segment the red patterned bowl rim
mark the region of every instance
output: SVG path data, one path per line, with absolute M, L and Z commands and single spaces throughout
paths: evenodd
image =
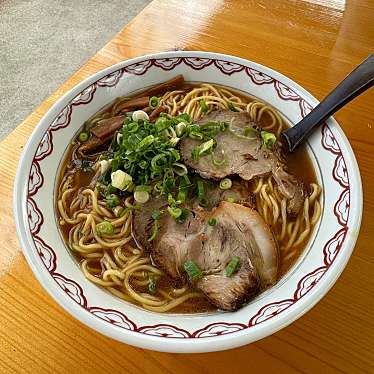
M 348 141 L 334 119 L 330 119 L 321 127 L 319 135 L 324 152 L 333 156 L 335 161 L 331 173 L 336 188 L 342 190 L 334 206 L 334 216 L 339 227 L 325 244 L 323 250 L 324 259 L 322 264 L 300 278 L 292 297 L 272 302 L 261 308 L 244 323 L 232 322 L 217 322 L 208 324 L 201 328 L 189 331 L 178 326 L 169 324 L 139 325 L 120 311 L 89 305 L 82 288 L 78 283 L 57 271 L 58 259 L 53 249 L 38 234 L 45 221 L 42 213 L 37 205 L 35 197 L 43 185 L 45 178 L 40 163 L 53 153 L 53 134 L 69 125 L 72 114 L 76 107 L 87 105 L 93 100 L 96 90 L 102 87 L 115 87 L 125 73 L 139 76 L 146 74 L 151 67 L 170 72 L 181 64 L 191 69 L 200 71 L 212 67 L 217 70 L 217 74 L 232 75 L 244 72 L 252 84 L 260 86 L 272 86 L 280 99 L 297 103 L 301 117 L 305 116 L 317 103 L 316 99 L 294 82 L 279 73 L 261 65 L 232 56 L 205 52 L 181 52 L 177 51 L 144 56 L 119 63 L 96 74 L 82 82 L 62 97 L 43 118 L 34 131 L 23 153 L 16 176 L 14 192 L 14 211 L 19 239 L 28 262 L 40 282 L 47 290 L 67 311 L 86 324 L 107 335 L 128 343 L 147 348 L 169 351 L 183 352 L 206 351 L 232 348 L 259 339 L 284 327 L 311 308 L 332 286 L 344 268 L 353 249 L 361 222 L 362 206 L 362 187 L 357 163 Z M 252 329 L 254 334 L 248 334 Z

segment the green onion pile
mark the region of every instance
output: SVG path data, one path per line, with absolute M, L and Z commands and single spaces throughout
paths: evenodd
M 101 194 L 105 197 L 106 205 L 113 209 L 119 202 L 119 196 L 124 197 L 133 193 L 135 202 L 142 204 L 148 201 L 150 194 L 163 195 L 167 198 L 169 204 L 166 211 L 179 223 L 183 223 L 188 216 L 190 210 L 180 207 L 186 200 L 189 188 L 194 187 L 188 176 L 188 169 L 181 161 L 181 155 L 177 147 L 180 139 L 187 137 L 204 141 L 192 151 L 192 156 L 198 158 L 202 155 L 211 153 L 216 145 L 214 138 L 218 133 L 227 129 L 228 125 L 224 122 L 209 122 L 203 125 L 194 125 L 188 113 L 172 117 L 162 112 L 154 124 L 146 119 L 134 120 L 131 116 L 126 119 L 123 127 L 113 138 L 110 152 L 106 155 L 106 159 L 111 159 L 110 167 L 100 177 L 97 186 Z M 196 189 L 196 193 L 201 207 L 207 207 L 203 182 L 198 182 Z M 153 97 L 150 100 L 150 105 L 158 105 L 157 98 Z M 158 229 L 158 218 L 154 225 L 154 237 Z

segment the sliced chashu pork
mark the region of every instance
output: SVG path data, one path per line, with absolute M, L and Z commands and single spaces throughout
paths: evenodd
M 219 155 L 224 154 L 225 162 L 223 165 L 219 166 L 214 165 L 210 157 L 201 156 L 198 161 L 194 161 L 192 157 L 192 150 L 202 142 L 198 140 L 186 138 L 181 141 L 181 150 L 185 164 L 194 169 L 203 177 L 218 180 L 231 175 L 238 175 L 243 179 L 248 181 L 254 178 L 268 175 L 271 173 L 278 185 L 281 192 L 289 201 L 287 208 L 289 214 L 296 215 L 299 211 L 304 201 L 305 191 L 302 183 L 286 171 L 286 166 L 281 157 L 281 151 L 276 144 L 272 150 L 265 148 L 262 144 L 262 140 L 259 134 L 252 131 L 248 137 L 243 137 L 243 129 L 256 127 L 256 124 L 251 121 L 248 113 L 244 112 L 237 113 L 225 110 L 216 110 L 196 123 L 199 124 L 204 124 L 210 121 L 223 121 L 230 124 L 230 129 L 220 133 L 216 136 L 217 146 L 214 152 Z
M 164 197 L 153 197 L 146 202 L 148 203 L 142 204 L 141 209 L 134 211 L 134 217 L 132 225 L 132 231 L 133 237 L 137 245 L 142 248 L 148 250 L 151 248 L 151 244 L 148 240 L 153 223 L 152 214 L 153 210 L 163 210 L 167 209 L 168 203 Z M 217 206 L 222 201 L 226 201 L 230 199 L 247 206 L 254 206 L 253 201 L 253 196 L 245 186 L 241 183 L 234 181 L 232 187 L 228 190 L 223 190 L 216 186 L 206 184 L 206 198 L 208 202 L 207 209 L 211 209 Z M 188 199 L 189 204 L 184 207 L 189 209 L 199 209 L 198 199 L 192 197 Z
M 204 275 L 194 286 L 203 292 L 212 304 L 223 310 L 236 310 L 262 289 L 276 281 L 278 272 L 278 252 L 276 243 L 270 230 L 258 213 L 252 209 L 235 203 L 221 202 L 219 206 L 211 211 L 193 211 L 184 224 L 178 224 L 168 215 L 164 215 L 160 223 L 160 231 L 151 248 L 151 255 L 155 264 L 174 280 L 183 283 L 187 278 L 183 266 L 186 261 L 191 260 L 199 266 Z M 231 277 L 225 276 L 225 270 L 233 256 L 238 256 L 240 260 L 240 266 L 237 272 Z M 207 222 L 212 217 L 216 218 L 217 222 L 216 226 L 209 226 Z

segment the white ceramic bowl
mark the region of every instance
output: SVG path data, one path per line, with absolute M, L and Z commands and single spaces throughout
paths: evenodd
M 326 124 L 318 129 L 308 141 L 308 149 L 323 191 L 322 199 L 323 215 L 303 255 L 292 268 L 276 285 L 235 313 L 219 312 L 193 315 L 163 314 L 148 312 L 115 297 L 85 279 L 77 264 L 67 250 L 58 230 L 54 208 L 56 181 L 63 156 L 70 141 L 85 121 L 102 107 L 118 96 L 128 94 L 143 87 L 164 81 L 178 74 L 183 74 L 188 81 L 201 81 L 215 83 L 239 89 L 269 103 L 279 110 L 294 125 L 317 104 L 317 100 L 303 88 L 283 75 L 264 66 L 239 58 L 220 54 L 201 52 L 169 52 L 145 56 L 125 61 L 101 71 L 82 82 L 61 98 L 42 119 L 31 136 L 20 161 L 14 187 L 14 211 L 19 239 L 28 262 L 40 283 L 61 306 L 79 320 L 96 330 L 119 341 L 149 349 L 172 352 L 205 352 L 232 348 L 258 340 L 286 326 L 306 312 L 321 299 L 335 282 L 349 259 L 359 232 L 362 210 L 362 188 L 358 166 L 348 140 L 334 119 L 329 119 Z

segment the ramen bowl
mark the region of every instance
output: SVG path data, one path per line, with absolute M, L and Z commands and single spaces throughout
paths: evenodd
M 80 321 L 105 335 L 125 343 L 148 349 L 170 352 L 204 352 L 228 349 L 250 343 L 267 336 L 290 324 L 314 306 L 329 290 L 342 272 L 352 252 L 359 232 L 362 210 L 362 188 L 357 162 L 347 139 L 336 121 L 332 117 L 308 139 L 306 147 L 313 164 L 318 181 L 322 188 L 322 215 L 302 255 L 291 268 L 274 286 L 257 296 L 247 305 L 235 312 L 215 312 L 191 314 L 161 313 L 150 312 L 115 297 L 85 278 L 77 262 L 68 250 L 59 231 L 55 209 L 56 185 L 65 153 L 84 122 L 104 106 L 118 97 L 167 80 L 182 73 L 187 81 L 213 83 L 237 89 L 271 104 L 292 124 L 297 124 L 318 102 L 314 97 L 296 83 L 274 70 L 250 61 L 231 56 L 205 52 L 182 52 L 178 51 L 143 56 L 122 62 L 97 73 L 80 83 L 56 102 L 36 127 L 25 148 L 18 168 L 14 190 L 14 212 L 19 240 L 30 267 L 41 284 L 62 307 Z

